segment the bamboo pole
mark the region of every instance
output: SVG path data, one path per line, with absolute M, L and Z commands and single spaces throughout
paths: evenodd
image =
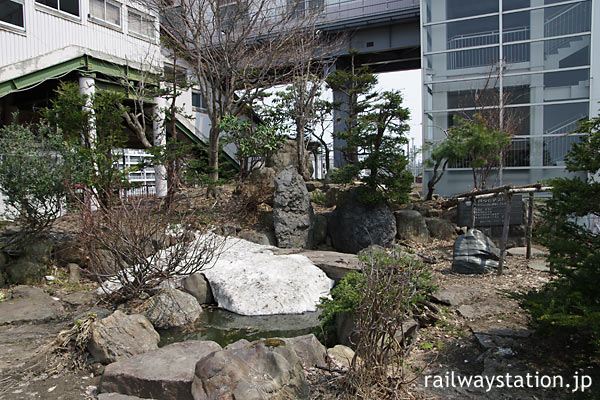
M 503 271 L 504 257 L 508 238 L 510 218 L 511 205 L 511 201 L 512 195 L 508 189 L 505 189 L 505 196 L 506 202 L 503 229 L 501 243 L 500 255 L 499 259 L 498 272 L 497 271 L 498 276 L 502 275 Z
M 533 215 L 534 193 L 530 192 L 529 194 L 528 211 L 527 233 L 526 242 L 526 259 L 531 259 L 531 249 L 532 233 Z

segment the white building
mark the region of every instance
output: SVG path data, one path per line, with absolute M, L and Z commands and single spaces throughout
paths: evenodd
M 423 140 L 424 144 L 434 144 L 444 140 L 445 132 L 453 123 L 453 115 L 473 115 L 476 105 L 494 109 L 502 109 L 521 120 L 507 154 L 502 176 L 502 184 L 528 184 L 559 176 L 567 176 L 564 159 L 572 144 L 580 139 L 581 135 L 566 135 L 577 128 L 577 122 L 599 115 L 600 87 L 600 2 L 587 0 L 422 0 L 421 5 L 421 19 L 424 117 Z M 471 173 L 466 160 L 453 165 L 436 187 L 436 192 L 447 196 L 472 189 Z M 500 177 L 496 176 L 489 179 L 488 186 L 500 183 Z M 425 169 L 424 183 L 428 181 L 432 173 L 431 169 Z M 484 104 L 474 104 L 475 96 L 480 96 Z
M 141 2 L 124 0 L 0 0 L 0 124 L 12 122 L 13 114 L 17 110 L 22 121 L 32 120 L 39 109 L 46 106 L 60 80 L 78 81 L 82 92 L 90 95 L 97 89 L 123 90 L 118 81 L 125 78 L 133 82 L 140 81 L 143 72 L 159 72 L 169 67 L 170 60 L 159 44 L 159 16 L 143 7 Z M 193 90 L 187 90 L 178 99 L 178 104 L 183 110 L 182 114 L 192 118 L 178 118 L 177 127 L 182 132 L 179 136 L 198 143 L 207 143 L 210 122 L 206 114 L 201 96 Z M 166 193 L 166 183 L 164 171 L 158 166 L 154 175 L 149 171 L 143 171 L 131 179 L 152 186 L 157 183 L 156 191 L 161 195 Z M 164 126 L 155 118 L 153 133 L 155 143 L 165 143 Z M 166 106 L 164 98 L 155 98 L 149 102 L 154 108 L 154 113 Z M 131 144 L 139 149 L 125 152 L 127 164 L 140 155 L 139 145 Z M 227 147 L 226 152 L 232 157 L 233 149 Z

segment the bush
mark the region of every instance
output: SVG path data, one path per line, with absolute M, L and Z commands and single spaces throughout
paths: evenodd
M 572 178 L 560 178 L 549 181 L 553 188 L 553 196 L 542 210 L 543 223 L 537 231 L 538 240 L 549 249 L 549 254 L 547 258 L 555 278 L 540 290 L 534 290 L 520 297 L 522 306 L 530 311 L 533 325 L 538 331 L 558 336 L 573 335 L 586 340 L 598 351 L 600 347 L 600 288 L 597 284 L 600 280 L 600 233 L 581 224 L 581 218 L 600 218 L 600 183 L 598 179 L 600 168 L 600 118 L 583 123 L 582 130 L 588 134 L 581 143 L 574 144 L 567 158 L 567 170 L 571 172 L 583 171 L 587 173 L 588 179 Z
M 93 276 L 104 283 L 103 287 L 117 302 L 138 297 L 143 293 L 158 286 L 161 282 L 194 274 L 200 271 L 217 257 L 224 242 L 221 238 L 210 233 L 207 226 L 187 207 L 179 207 L 173 202 L 169 208 L 163 208 L 161 202 L 155 199 L 131 198 L 121 200 L 108 208 L 100 207 L 99 211 L 92 211 L 83 204 L 81 208 L 81 230 L 79 234 L 83 247 L 89 258 L 90 269 Z
M 0 128 L 0 191 L 4 194 L 9 216 L 18 222 L 24 233 L 36 235 L 48 228 L 60 214 L 66 196 L 65 177 L 65 166 L 61 159 L 62 147 L 62 141 L 61 136 L 55 133 L 46 125 L 33 126 L 9 125 Z
M 374 204 L 384 201 L 407 202 L 412 183 L 412 175 L 408 169 L 408 160 L 404 150 L 408 141 L 405 135 L 409 128 L 408 122 L 410 115 L 409 109 L 403 106 L 403 99 L 400 91 L 386 91 L 378 94 L 375 89 L 377 78 L 365 67 L 353 67 L 349 70 L 337 70 L 327 78 L 327 82 L 330 88 L 347 94 L 349 98 L 349 109 L 344 111 L 347 115 L 344 121 L 347 127 L 345 131 L 333 133 L 335 137 L 346 142 L 345 146 L 339 149 L 343 152 L 346 163 L 344 166 L 333 171 L 331 178 L 336 183 L 348 184 L 358 179 L 365 183 L 358 190 L 359 199 L 366 204 Z M 351 62 L 354 63 L 355 53 L 351 53 Z
M 346 388 L 356 398 L 380 398 L 379 385 L 385 385 L 387 375 L 398 376 L 403 365 L 404 350 L 398 338 L 403 322 L 411 317 L 412 310 L 434 289 L 431 283 L 431 276 L 424 264 L 403 252 L 397 250 L 389 254 L 381 250 L 374 250 L 358 256 L 362 263 L 362 272 L 353 272 L 346 275 L 331 292 L 331 299 L 324 299 L 319 307 L 323 310 L 321 317 L 321 328 L 327 335 L 335 331 L 335 318 L 342 313 L 352 313 L 354 320 L 354 333 L 352 339 L 356 348 L 356 353 L 346 378 Z

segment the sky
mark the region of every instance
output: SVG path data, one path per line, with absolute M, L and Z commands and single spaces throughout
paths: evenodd
M 405 106 L 408 107 L 411 113 L 411 119 L 409 122 L 410 128 L 409 137 L 414 139 L 414 144 L 417 149 L 421 148 L 422 144 L 422 104 L 421 100 L 422 96 L 421 83 L 421 70 L 415 70 L 384 73 L 378 75 L 379 81 L 377 88 L 382 91 L 395 89 L 401 91 L 403 96 Z

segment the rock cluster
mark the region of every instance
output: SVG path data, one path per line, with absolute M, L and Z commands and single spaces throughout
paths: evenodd
M 287 339 L 264 339 L 253 342 L 249 342 L 243 339 L 224 348 L 212 341 L 190 341 L 172 344 L 165 347 L 110 364 L 105 369 L 99 385 L 100 398 L 121 398 L 117 396 L 133 396 L 141 398 L 149 398 L 193 400 L 203 400 L 223 398 L 234 398 L 238 400 L 249 400 L 265 398 L 274 399 L 309 399 L 308 384 L 302 367 L 326 366 L 327 350 L 318 341 L 313 334 Z M 350 353 L 342 347 L 331 353 L 342 363 Z
M 327 229 L 328 233 L 332 240 L 333 246 L 339 251 L 349 253 L 356 253 L 372 244 L 387 246 L 391 244 L 396 235 L 396 222 L 393 213 L 387 205 L 368 206 L 360 202 L 355 193 L 351 193 L 343 200 L 329 216 Z
M 498 263 L 500 251 L 496 246 L 491 239 L 484 235 L 481 231 L 474 229 L 470 229 L 467 233 L 458 237 L 453 248 L 453 256 L 452 271 L 464 274 L 484 274 L 489 272 L 498 267 Z
M 275 181 L 275 191 L 273 209 L 274 229 L 278 247 L 283 248 L 312 248 L 313 244 L 313 234 L 314 216 L 307 189 L 303 179 L 297 172 L 294 167 L 290 166 L 279 173 Z

